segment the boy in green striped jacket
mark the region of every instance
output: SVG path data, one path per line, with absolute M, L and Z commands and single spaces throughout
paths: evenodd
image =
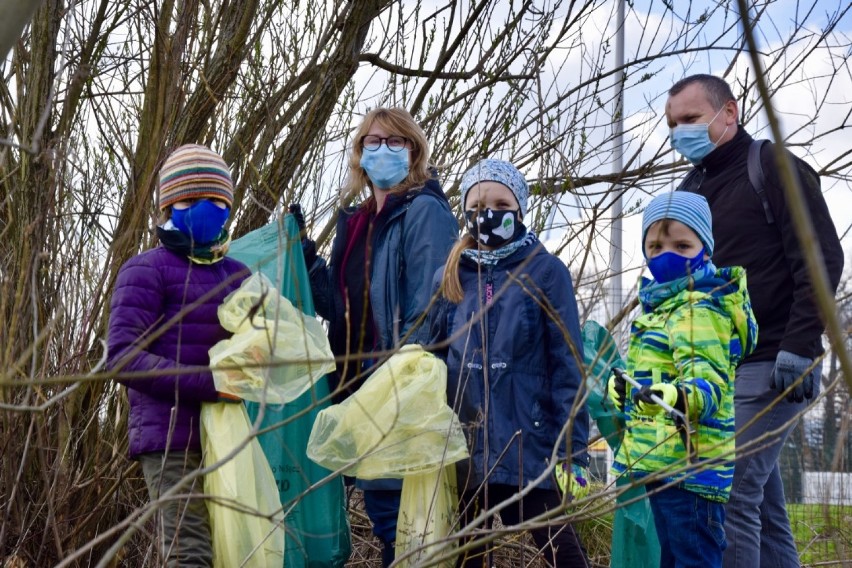
M 725 546 L 724 505 L 730 495 L 734 454 L 734 379 L 736 366 L 756 345 L 757 327 L 747 290 L 745 270 L 739 267 L 717 269 L 710 259 L 713 251 L 712 218 L 706 199 L 696 193 L 674 192 L 655 197 L 643 213 L 643 251 L 654 280 L 643 278 L 639 292 L 642 314 L 633 322 L 627 360 L 628 372 L 643 388 L 635 388 L 614 375 L 609 381 L 608 392 L 626 418 L 626 430 L 613 465 L 613 472 L 646 482 L 661 549 L 661 567 L 719 567 Z M 652 400 L 653 394 L 686 417 L 686 427 Z

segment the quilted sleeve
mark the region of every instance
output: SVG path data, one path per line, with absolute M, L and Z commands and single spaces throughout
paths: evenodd
M 216 401 L 217 395 L 210 370 L 187 366 L 153 352 L 150 347 L 158 332 L 167 326 L 169 322 L 164 321 L 163 306 L 164 283 L 159 270 L 141 261 L 137 257 L 129 261 L 120 269 L 112 296 L 108 333 L 108 367 L 121 374 L 150 372 L 149 376 L 119 377 L 118 381 L 126 386 L 156 398 L 174 400 L 177 395 L 181 400 L 204 401 Z

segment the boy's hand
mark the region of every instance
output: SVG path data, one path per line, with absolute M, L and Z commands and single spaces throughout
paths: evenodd
M 684 406 L 681 397 L 680 391 L 675 385 L 667 383 L 659 383 L 653 385 L 644 387 L 634 395 L 634 402 L 636 406 L 637 412 L 643 415 L 652 417 L 664 411 L 663 407 L 657 404 L 650 397 L 653 394 L 660 398 L 668 406 L 682 411 Z
M 562 494 L 567 496 L 567 500 L 581 499 L 587 496 L 590 490 L 590 485 L 588 481 L 588 469 L 574 463 L 570 464 L 563 462 L 556 465 L 554 472 L 558 486 Z
M 623 412 L 626 399 L 626 381 L 621 376 L 615 373 L 608 379 L 607 387 L 608 395 L 619 412 Z

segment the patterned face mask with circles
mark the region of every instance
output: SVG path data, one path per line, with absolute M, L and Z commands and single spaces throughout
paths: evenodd
M 519 234 L 524 232 L 524 226 L 519 220 L 519 210 L 495 210 L 487 209 L 469 210 L 465 211 L 465 217 L 467 221 L 467 227 L 470 234 L 482 244 L 489 247 L 498 248 L 511 241 Z

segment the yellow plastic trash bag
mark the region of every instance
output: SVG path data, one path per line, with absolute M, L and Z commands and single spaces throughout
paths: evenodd
M 204 477 L 205 493 L 210 496 L 208 504 L 215 568 L 247 567 L 251 568 L 282 567 L 284 562 L 285 534 L 284 519 L 278 489 L 272 472 L 258 441 L 255 437 L 235 456 Z M 222 460 L 249 438 L 250 425 L 244 405 L 231 403 L 203 403 L 201 410 L 201 432 L 204 451 L 204 466 L 208 467 Z
M 434 471 L 468 457 L 466 442 L 458 418 L 446 402 L 446 364 L 417 345 L 406 346 L 377 369 L 356 392 L 340 404 L 328 407 L 318 414 L 308 441 L 307 454 L 311 460 L 333 471 L 345 469 L 345 473 L 363 479 L 402 477 L 407 474 Z
M 427 560 L 451 553 L 457 546 L 457 541 L 444 539 L 451 533 L 458 508 L 458 494 L 455 465 L 450 465 L 439 470 L 421 474 L 406 475 L 403 482 L 395 548 L 400 567 L 423 565 Z M 456 559 L 449 559 L 436 565 L 443 568 L 454 568 Z
M 228 296 L 218 310 L 219 321 L 224 328 L 233 332 L 233 336 L 214 345 L 209 352 L 216 390 L 233 394 L 250 401 L 283 404 L 295 400 L 315 382 L 335 368 L 332 352 L 322 325 L 314 318 L 306 316 L 287 299 L 278 293 L 270 280 L 261 273 L 255 273 L 244 281 L 240 288 Z

